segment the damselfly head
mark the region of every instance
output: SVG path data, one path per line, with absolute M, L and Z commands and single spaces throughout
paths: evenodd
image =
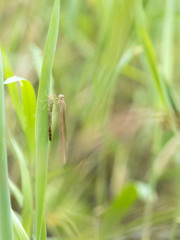
M 63 100 L 64 99 L 64 95 L 60 94 L 58 96 L 59 99 Z
M 51 92 L 48 97 L 49 99 L 53 99 L 54 96 Z

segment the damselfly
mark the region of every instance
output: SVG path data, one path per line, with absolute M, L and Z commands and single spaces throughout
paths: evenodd
M 66 161 L 66 155 L 65 153 L 68 145 L 67 142 L 67 137 L 66 124 L 65 113 L 66 105 L 64 99 L 64 95 L 60 94 L 59 93 L 58 97 L 55 98 L 56 102 L 53 103 L 58 104 L 60 112 L 60 121 L 61 129 L 62 145 L 62 156 L 63 162 L 65 165 Z
M 64 99 L 64 95 L 60 94 L 59 94 L 57 98 L 55 94 L 50 93 L 47 100 L 42 101 L 40 102 L 48 101 L 48 119 L 49 129 L 48 128 L 49 136 L 49 141 L 53 140 L 52 139 L 52 121 L 53 109 L 53 105 L 55 104 L 59 106 L 60 114 L 60 125 L 61 129 L 62 143 L 62 157 L 64 165 L 66 162 L 66 152 L 65 154 L 68 145 L 67 142 L 67 137 L 66 124 L 65 113 L 66 105 Z M 46 104 L 44 108 L 47 106 L 47 104 Z
M 53 107 L 54 102 L 53 98 L 54 100 L 54 96 L 51 92 L 48 97 L 48 116 L 49 130 L 49 141 L 53 140 L 52 139 L 52 117 Z
M 54 98 L 54 94 L 50 93 L 48 96 L 48 99 L 44 100 L 40 100 L 40 102 L 46 102 L 45 106 L 43 107 L 43 111 L 47 105 L 48 103 L 48 121 L 49 129 L 48 127 L 49 137 L 49 141 L 53 140 L 52 139 L 52 116 L 53 110 Z

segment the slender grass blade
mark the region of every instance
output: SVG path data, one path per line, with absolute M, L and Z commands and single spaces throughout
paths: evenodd
M 7 163 L 6 142 L 6 137 L 5 128 L 6 130 L 5 123 L 5 109 L 4 94 L 3 73 L 3 67 L 1 51 L 0 52 L 0 114 L 1 118 L 0 123 L 0 131 L 1 135 L 0 140 L 0 239 L 5 240 L 5 239 L 10 240 L 14 239 L 13 238 L 12 225 L 11 215 L 11 211 L 10 196 L 8 182 L 8 168 Z
M 45 200 L 46 184 L 47 178 L 48 156 L 48 111 L 47 106 L 42 112 L 43 104 L 40 100 L 46 98 L 46 94 L 49 94 L 51 90 L 51 78 L 53 61 L 55 53 L 57 39 L 58 35 L 59 23 L 59 15 L 60 4 L 59 0 L 56 0 L 54 6 L 51 18 L 47 39 L 46 43 L 41 72 L 41 76 L 40 81 L 38 94 L 36 114 L 36 123 L 35 127 L 36 131 L 36 240 L 41 240 L 41 235 L 43 223 L 44 208 Z

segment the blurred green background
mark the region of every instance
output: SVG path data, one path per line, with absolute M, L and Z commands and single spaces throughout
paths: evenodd
M 179 239 L 180 233 L 177 228 L 180 207 L 179 198 L 180 194 L 179 190 L 180 168 L 178 131 L 180 58 L 180 2 L 175 0 L 82 0 L 61 0 L 61 10 L 59 34 L 53 69 L 53 92 L 57 94 L 62 93 L 65 97 L 68 140 L 69 146 L 67 152 L 67 164 L 63 166 L 61 154 L 61 147 L 60 122 L 58 114 L 53 114 L 53 140 L 50 145 L 48 177 L 45 208 L 46 216 L 47 233 L 49 239 L 70 239 L 87 240 L 110 239 L 116 240 L 123 239 L 158 239 Z M 52 9 L 54 1 L 27 1 L 10 1 L 0 0 L 0 29 L 1 43 L 7 55 L 15 74 L 31 81 L 37 95 L 42 58 Z M 20 145 L 24 153 L 26 152 L 25 137 L 7 90 L 6 92 L 6 124 L 8 129 Z M 9 177 L 17 186 L 21 186 L 19 165 L 9 140 L 8 142 Z M 15 197 L 11 194 L 12 207 L 17 213 L 21 214 L 21 209 Z M 31 175 L 32 185 L 34 182 L 34 165 L 28 164 Z

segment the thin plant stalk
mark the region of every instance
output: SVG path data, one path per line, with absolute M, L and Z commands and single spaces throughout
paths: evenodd
M 4 93 L 3 72 L 3 68 L 1 50 L 0 51 L 0 114 L 1 118 L 0 123 L 0 134 L 1 132 L 0 141 L 0 239 L 5 240 L 5 239 L 10 240 L 14 239 L 13 238 L 12 221 L 11 215 L 11 211 L 10 196 L 8 182 L 8 175 L 7 158 L 6 147 L 5 118 L 5 112 Z

